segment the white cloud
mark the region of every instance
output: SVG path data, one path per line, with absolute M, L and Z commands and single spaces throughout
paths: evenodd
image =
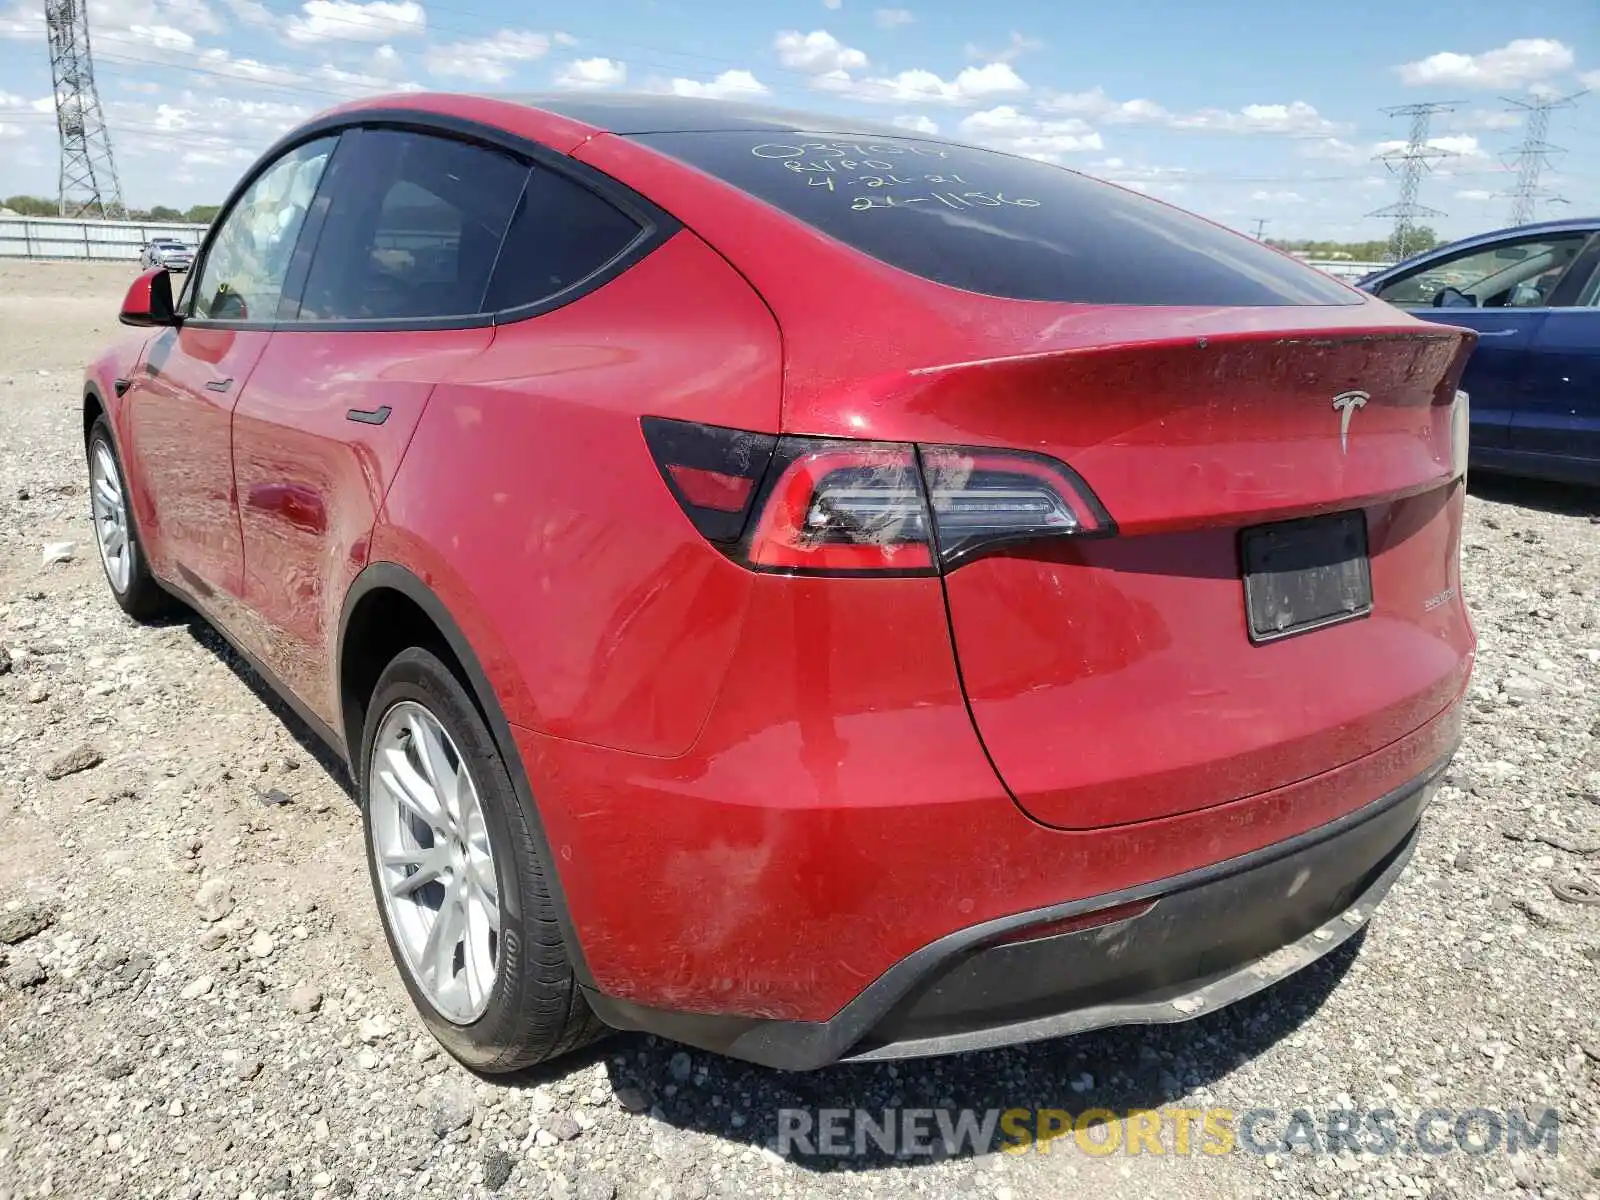
M 174 161 L 197 166 L 227 167 L 214 178 L 218 193 L 235 177 L 239 165 L 252 160 L 276 137 L 311 114 L 311 107 L 272 101 L 244 101 L 220 93 L 183 91 L 172 104 L 114 100 L 107 115 L 114 133 L 120 123 L 140 127 L 141 135 L 117 143 L 118 160 L 160 159 L 163 165 L 159 176 L 164 187 L 182 182 L 170 169 Z
M 1585 88 L 1592 89 L 1600 89 L 1600 69 L 1579 74 L 1578 79 L 1579 83 Z
M 1150 166 L 1128 163 L 1120 157 L 1113 157 L 1089 163 L 1086 172 L 1126 187 L 1133 187 L 1137 184 L 1158 185 L 1171 188 L 1179 180 L 1189 177 L 1190 173 L 1187 168 Z M 1148 190 L 1148 187 L 1137 187 L 1136 190 Z
M 869 65 L 865 52 L 845 45 L 825 30 L 818 30 L 803 34 L 796 30 L 782 31 L 774 38 L 774 46 L 784 67 L 816 75 L 828 75 L 865 69 Z
M 261 0 L 225 0 L 225 4 L 236 20 L 243 25 L 260 28 L 271 27 L 277 19 Z
M 414 0 L 372 0 L 364 4 L 356 0 L 304 0 L 300 14 L 290 18 L 285 27 L 286 36 L 293 42 L 310 43 L 338 40 L 383 42 L 395 37 L 422 35 L 426 30 L 426 15 L 422 5 Z
M 1302 101 L 1295 101 L 1288 104 L 1251 104 L 1237 110 L 1203 109 L 1191 114 L 1182 114 L 1172 117 L 1169 123 L 1175 129 L 1210 130 L 1226 132 L 1296 134 L 1331 134 L 1343 128 L 1340 124 L 1321 116 L 1313 106 Z
M 1458 118 L 1460 123 L 1468 127 L 1489 130 L 1502 130 L 1515 129 L 1522 124 L 1522 115 L 1517 112 L 1499 110 L 1473 109 Z
M 953 86 L 959 97 L 964 100 L 976 100 L 991 96 L 1026 93 L 1028 86 L 1008 63 L 995 62 L 979 67 L 966 67 L 958 74 Z
M 548 53 L 552 44 L 551 36 L 543 33 L 505 29 L 485 38 L 465 40 L 433 47 L 428 51 L 426 59 L 428 71 L 435 76 L 461 78 L 488 84 L 501 84 L 511 77 L 519 63 L 537 60 Z
M 1495 199 L 1495 193 L 1485 189 L 1466 189 L 1455 192 L 1456 197 L 1463 200 L 1479 202 Z
M 1111 99 L 1102 88 L 1097 87 L 1086 92 L 1048 94 L 1040 104 L 1045 110 L 1087 117 L 1105 123 L 1149 123 L 1169 120 L 1171 115 L 1160 105 L 1147 99 L 1138 98 L 1120 102 Z
M 1488 157 L 1475 136 L 1467 135 L 1447 135 L 1429 139 L 1429 145 L 1435 148 L 1444 150 L 1462 157 Z
M 1371 156 L 1366 150 L 1334 137 L 1327 137 L 1304 142 L 1299 145 L 1298 154 L 1302 157 L 1313 159 L 1343 163 L 1354 163 L 1367 159 Z
M 874 14 L 874 21 L 879 28 L 890 30 L 911 24 L 915 21 L 915 16 L 908 10 L 901 7 L 891 9 L 877 9 Z
M 835 11 L 840 9 L 842 5 L 842 0 L 822 0 L 824 8 Z
M 1009 104 L 973 113 L 962 120 L 958 127 L 961 134 L 974 141 L 1010 153 L 1055 162 L 1065 153 L 1103 149 L 1103 142 L 1099 134 L 1083 120 L 1076 118 L 1045 121 L 1024 113 Z
M 1475 136 L 1463 134 L 1459 135 L 1443 135 L 1428 139 L 1427 145 L 1452 157 L 1483 159 L 1488 157 Z M 1376 144 L 1373 148 L 1374 155 L 1383 155 L 1405 150 L 1409 144 L 1403 140 L 1388 140 Z
M 206 72 L 231 78 L 262 84 L 295 87 L 304 87 L 307 78 L 300 71 L 280 65 L 270 64 L 247 58 L 234 59 L 225 49 L 211 48 L 200 52 L 197 61 Z
M 723 72 L 710 82 L 702 82 L 685 78 L 673 78 L 667 88 L 673 95 L 712 99 L 748 99 L 768 94 L 770 89 L 759 81 L 750 71 L 742 69 L 731 69 Z
M 21 0 L 15 0 L 11 7 L 0 13 L 0 39 L 33 41 L 44 37 L 45 27 L 41 6 L 26 4 Z
M 1011 62 L 1026 53 L 1042 49 L 1045 44 L 1042 40 L 1025 36 L 1018 32 L 1014 31 L 1010 34 L 1007 46 L 999 50 L 987 50 L 974 43 L 967 43 L 963 50 L 967 57 L 982 61 Z
M 382 76 L 393 76 L 403 71 L 403 64 L 399 54 L 393 46 L 385 44 L 378 47 L 373 51 L 370 61 L 372 72 Z
M 1573 51 L 1560 41 L 1544 38 L 1522 38 L 1476 56 L 1446 51 L 1397 67 L 1403 83 L 1412 86 L 1450 85 L 1463 87 L 1512 88 L 1528 84 L 1568 70 L 1574 62 Z
M 1141 98 L 1119 101 L 1112 98 L 1100 86 L 1087 91 L 1075 93 L 1046 93 L 1039 105 L 1048 111 L 1086 117 L 1102 124 L 1161 124 L 1177 130 L 1214 132 L 1287 134 L 1304 136 L 1319 135 L 1331 136 L 1344 130 L 1344 126 L 1324 117 L 1310 104 L 1300 101 L 1283 104 L 1250 104 L 1236 110 L 1209 108 L 1186 113 L 1174 113 L 1152 100 Z
M 625 63 L 604 57 L 577 60 L 566 64 L 556 76 L 554 82 L 556 87 L 575 90 L 598 90 L 624 85 L 628 76 Z
M 978 67 L 966 67 L 952 80 L 947 80 L 926 69 L 909 69 L 892 76 L 853 80 L 841 72 L 818 78 L 816 86 L 846 94 L 855 99 L 880 103 L 930 103 L 963 105 L 1000 97 L 1025 93 L 1030 89 L 1009 64 L 997 62 Z
M 223 32 L 224 26 L 204 0 L 164 0 L 165 17 L 169 22 L 194 33 L 219 34 Z
M 317 68 L 315 76 L 319 83 L 330 85 L 332 90 L 344 95 L 358 96 L 378 92 L 397 90 L 414 90 L 414 85 L 397 85 L 391 76 L 369 72 L 345 70 L 326 63 Z
M 896 126 L 910 131 L 927 135 L 938 135 L 940 125 L 924 115 L 902 115 L 894 117 L 892 123 Z
M 194 37 L 182 30 L 167 26 L 154 26 L 136 25 L 129 28 L 128 33 L 135 40 L 159 51 L 182 53 L 192 52 L 196 43 Z
M 1305 197 L 1291 190 L 1279 190 L 1275 191 L 1257 190 L 1251 193 L 1249 199 L 1254 202 L 1262 202 L 1288 204 L 1297 204 L 1305 202 Z

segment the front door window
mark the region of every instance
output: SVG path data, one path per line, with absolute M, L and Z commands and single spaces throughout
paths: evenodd
M 1551 294 L 1588 239 L 1583 232 L 1472 249 L 1454 257 L 1437 258 L 1382 286 L 1376 294 L 1382 299 L 1403 307 L 1456 307 L 1509 308 L 1548 307 Z
M 193 315 L 205 319 L 233 321 L 269 321 L 275 319 L 290 260 L 299 232 L 337 138 L 327 137 L 301 145 L 273 164 L 252 183 L 240 200 L 228 213 L 211 245 L 196 288 Z

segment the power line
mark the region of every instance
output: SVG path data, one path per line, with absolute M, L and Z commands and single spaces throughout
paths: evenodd
M 45 18 L 51 65 L 55 112 L 60 144 L 58 211 L 64 218 L 87 214 L 103 217 L 126 214 L 109 136 L 94 79 L 86 0 L 45 0 Z
M 1418 197 L 1422 177 L 1430 171 L 1435 161 L 1454 156 L 1454 152 L 1429 145 L 1429 131 L 1432 118 L 1436 114 L 1453 111 L 1461 102 L 1430 102 L 1388 108 L 1383 111 L 1390 116 L 1408 116 L 1412 118 L 1409 139 L 1405 146 L 1375 155 L 1375 159 L 1400 175 L 1400 196 L 1398 202 L 1366 214 L 1370 217 L 1393 217 L 1395 222 L 1392 238 L 1397 258 L 1406 258 L 1412 245 L 1417 242 L 1416 233 L 1419 218 L 1445 216 L 1444 212 L 1420 204 Z
M 1254 219 L 1255 228 L 1254 235 L 1255 239 L 1259 241 L 1263 239 L 1264 226 L 1269 222 L 1269 218 L 1261 218 L 1259 217 Z
M 1516 184 L 1510 195 L 1512 201 L 1510 225 L 1519 226 L 1532 222 L 1538 201 L 1565 204 L 1566 200 L 1539 184 L 1542 169 L 1552 165 L 1552 156 L 1566 151 L 1545 141 L 1552 110 L 1574 107 L 1577 99 L 1587 92 L 1580 91 L 1561 98 L 1541 97 L 1531 100 L 1501 97 L 1512 108 L 1508 111 L 1526 111 L 1524 138 L 1520 145 L 1505 156 L 1508 166 L 1513 166 L 1518 176 Z

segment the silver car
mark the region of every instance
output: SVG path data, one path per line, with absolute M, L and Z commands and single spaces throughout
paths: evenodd
M 187 271 L 192 263 L 194 248 L 174 238 L 154 238 L 143 247 L 140 258 L 141 269 L 159 267 L 174 271 Z

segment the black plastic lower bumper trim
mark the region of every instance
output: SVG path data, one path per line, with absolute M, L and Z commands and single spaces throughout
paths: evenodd
M 1021 913 L 954 932 L 901 959 L 827 1022 L 790 1021 L 653 1009 L 584 988 L 599 1018 L 618 1029 L 644 1031 L 768 1067 L 807 1071 L 839 1061 L 935 1055 L 1031 1041 L 1114 1025 L 1183 1021 L 1246 997 L 1309 965 L 1357 933 L 1402 871 L 1414 846 L 1419 819 L 1449 760 L 1448 755 L 1422 776 L 1345 816 L 1301 835 L 1198 870 L 1118 891 Z M 1007 941 L 1035 926 L 1150 900 L 1152 907 L 1120 922 L 1031 940 Z

